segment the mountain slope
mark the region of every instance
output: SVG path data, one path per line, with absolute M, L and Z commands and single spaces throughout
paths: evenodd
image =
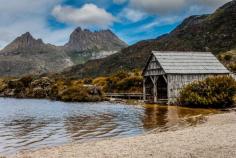
M 236 48 L 236 0 L 234 0 L 217 9 L 213 14 L 208 15 L 196 16 L 192 16 L 186 19 L 175 29 L 170 33 L 162 36 L 156 39 L 149 40 L 140 42 L 122 50 L 118 53 L 103 59 L 98 60 L 90 61 L 83 65 L 78 65 L 66 70 L 63 74 L 67 76 L 83 78 L 84 77 L 92 77 L 97 76 L 108 75 L 117 71 L 121 69 L 128 70 L 137 69 L 142 69 L 148 57 L 153 50 L 168 51 L 211 51 L 216 54 L 230 50 Z
M 34 39 L 31 34 L 27 32 L 21 36 L 16 38 L 13 42 L 6 46 L 4 49 L 0 51 L 0 72 L 1 76 L 21 76 L 31 74 L 39 74 L 51 72 L 57 72 L 61 71 L 65 68 L 73 65 L 69 58 L 67 54 L 59 49 L 55 46 L 48 44 L 44 44 L 41 39 Z
M 78 64 L 83 63 L 91 59 L 95 59 L 102 58 L 115 53 L 128 46 L 126 43 L 121 40 L 110 30 L 104 30 L 100 31 L 92 32 L 88 30 L 87 29 L 83 30 L 79 27 L 78 28 L 74 30 L 70 36 L 69 43 L 65 44 L 64 49 L 72 59 L 74 62 Z

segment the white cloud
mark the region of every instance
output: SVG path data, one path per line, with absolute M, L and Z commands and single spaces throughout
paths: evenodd
M 193 4 L 206 6 L 215 8 L 220 6 L 232 0 L 190 0 L 194 3 Z
M 181 20 L 181 18 L 177 16 L 172 16 L 168 17 L 158 18 L 153 21 L 152 22 L 147 24 L 142 27 L 143 30 L 150 29 L 154 27 L 155 27 L 159 26 L 158 27 L 162 26 L 169 25 L 176 23 L 176 22 Z
M 186 4 L 185 1 L 187 0 L 144 0 L 130 0 L 130 3 L 131 7 L 135 8 L 135 9 L 143 11 L 148 13 L 163 14 L 169 13 L 180 9 Z
M 61 3 L 61 0 L 39 0 L 35 1 L 29 0 L 10 0 L 6 2 L 6 0 L 0 0 L 0 3 L 5 5 L 0 5 L 0 13 L 1 17 L 0 24 L 0 48 L 3 48 L 7 44 L 13 40 L 18 36 L 26 32 L 31 32 L 34 37 L 38 38 L 42 38 L 45 42 L 55 44 L 57 45 L 64 44 L 69 36 L 72 30 L 72 28 L 63 29 L 59 30 L 53 30 L 48 26 L 47 19 L 51 12 L 52 8 L 56 5 Z
M 109 13 L 105 10 L 101 8 L 98 8 L 96 5 L 92 4 L 86 4 L 79 8 L 75 8 L 68 6 L 63 6 L 59 5 L 54 8 L 52 12 L 52 15 L 56 17 L 58 21 L 66 23 L 78 25 L 84 27 L 82 26 L 89 27 L 94 26 L 98 27 L 105 28 L 111 25 L 112 25 L 115 20 L 115 19 L 112 14 Z
M 4 15 L 7 15 L 12 14 L 16 16 L 19 15 L 14 13 L 18 13 L 25 14 L 23 13 L 34 14 L 44 14 L 44 10 L 45 12 L 47 9 L 60 2 L 60 0 L 49 0 L 51 1 L 45 0 L 39 0 L 35 1 L 29 0 L 7 0 L 9 1 L 4 0 L 0 0 L 0 3 L 3 5 L 0 5 L 0 9 L 1 13 L 7 13 Z
M 191 15 L 199 15 L 203 14 L 210 13 L 216 9 L 217 8 L 230 1 L 231 0 L 144 0 L 130 0 L 128 6 L 118 15 L 121 17 L 125 17 L 132 22 L 135 22 L 147 17 L 148 16 L 156 16 L 156 19 L 148 24 L 145 24 L 142 28 L 142 29 L 146 29 L 164 25 L 173 24 L 177 22 L 179 22 L 185 18 Z
M 141 20 L 146 17 L 146 14 L 143 12 L 136 10 L 128 8 L 125 8 L 121 13 L 120 12 L 118 16 L 120 20 L 121 19 L 125 19 L 128 20 L 132 22 L 136 22 Z
M 164 15 L 168 14 L 168 15 L 176 13 L 179 13 L 185 11 L 190 9 L 188 8 L 195 7 L 202 8 L 202 11 L 207 8 L 210 10 L 213 10 L 222 5 L 232 0 L 144 0 L 130 0 L 130 6 L 135 9 L 139 10 L 152 14 Z

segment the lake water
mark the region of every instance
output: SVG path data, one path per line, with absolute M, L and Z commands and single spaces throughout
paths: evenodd
M 85 141 L 110 137 L 121 137 L 138 135 L 155 129 L 160 132 L 161 131 L 174 130 L 198 124 L 206 121 L 204 116 L 218 112 L 215 110 L 211 110 L 183 108 L 174 106 L 142 105 L 128 105 L 105 102 L 97 103 L 67 103 L 44 100 L 26 99 L 8 99 L 0 98 L 0 155 L 5 155 L 26 150 L 33 150 L 44 147 L 48 147 L 75 142 Z

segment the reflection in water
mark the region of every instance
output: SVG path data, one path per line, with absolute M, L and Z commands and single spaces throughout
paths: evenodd
M 116 137 L 136 135 L 144 132 L 153 130 L 158 131 L 174 130 L 198 124 L 206 121 L 205 116 L 218 112 L 215 110 L 192 109 L 173 106 L 163 106 L 153 105 L 137 106 L 118 104 L 114 104 L 105 102 L 101 103 L 73 103 L 53 102 L 45 100 L 28 100 L 6 99 L 0 98 L 0 153 L 7 154 L 23 150 L 35 149 L 49 146 L 53 146 L 68 143 L 75 141 L 81 141 L 109 137 Z
M 203 122 L 207 121 L 206 115 L 217 113 L 218 111 L 211 109 L 194 109 L 181 107 L 175 106 L 160 106 L 146 105 L 145 108 L 145 113 L 143 121 L 144 129 L 157 129 L 155 130 L 159 132 L 162 131 L 175 130 L 186 127 L 190 126 L 194 126 Z
M 152 129 L 158 127 L 163 127 L 167 122 L 167 118 L 166 120 L 168 109 L 166 108 L 161 108 L 158 106 L 153 106 L 149 107 L 147 106 L 145 110 L 145 113 L 143 121 L 143 125 L 145 129 Z
M 29 135 L 34 131 L 36 131 L 40 129 L 41 128 L 45 127 L 48 124 L 45 122 L 41 122 L 36 120 L 32 117 L 28 117 L 23 118 L 20 118 L 16 120 L 10 120 L 10 122 L 6 122 L 3 126 L 8 128 L 12 131 L 12 135 L 15 137 L 21 139 L 19 138 L 25 137 Z
M 103 136 L 108 133 L 117 128 L 118 124 L 114 122 L 113 121 L 114 116 L 106 114 L 102 114 L 104 115 L 86 116 L 75 116 L 67 117 L 65 121 L 64 120 L 64 125 L 67 132 L 71 137 L 73 140 L 77 141 L 77 140 L 93 138 L 94 137 L 98 138 L 99 136 Z M 113 135 L 115 134 L 114 132 Z

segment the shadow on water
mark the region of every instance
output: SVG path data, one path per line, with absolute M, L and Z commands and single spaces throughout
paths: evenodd
M 109 137 L 117 137 L 132 136 L 152 131 L 157 132 L 161 132 L 171 130 L 178 130 L 190 126 L 194 126 L 207 120 L 205 116 L 212 114 L 219 113 L 219 111 L 211 109 L 195 109 L 172 106 L 146 105 L 141 106 L 110 103 L 106 102 L 98 103 L 71 103 L 55 102 L 44 100 L 28 100 L 24 99 L 20 100 L 14 99 L 6 99 L 0 98 L 0 154 L 9 154 L 24 150 L 33 150 L 44 147 L 50 146 L 54 146 L 73 142 L 84 141 Z

